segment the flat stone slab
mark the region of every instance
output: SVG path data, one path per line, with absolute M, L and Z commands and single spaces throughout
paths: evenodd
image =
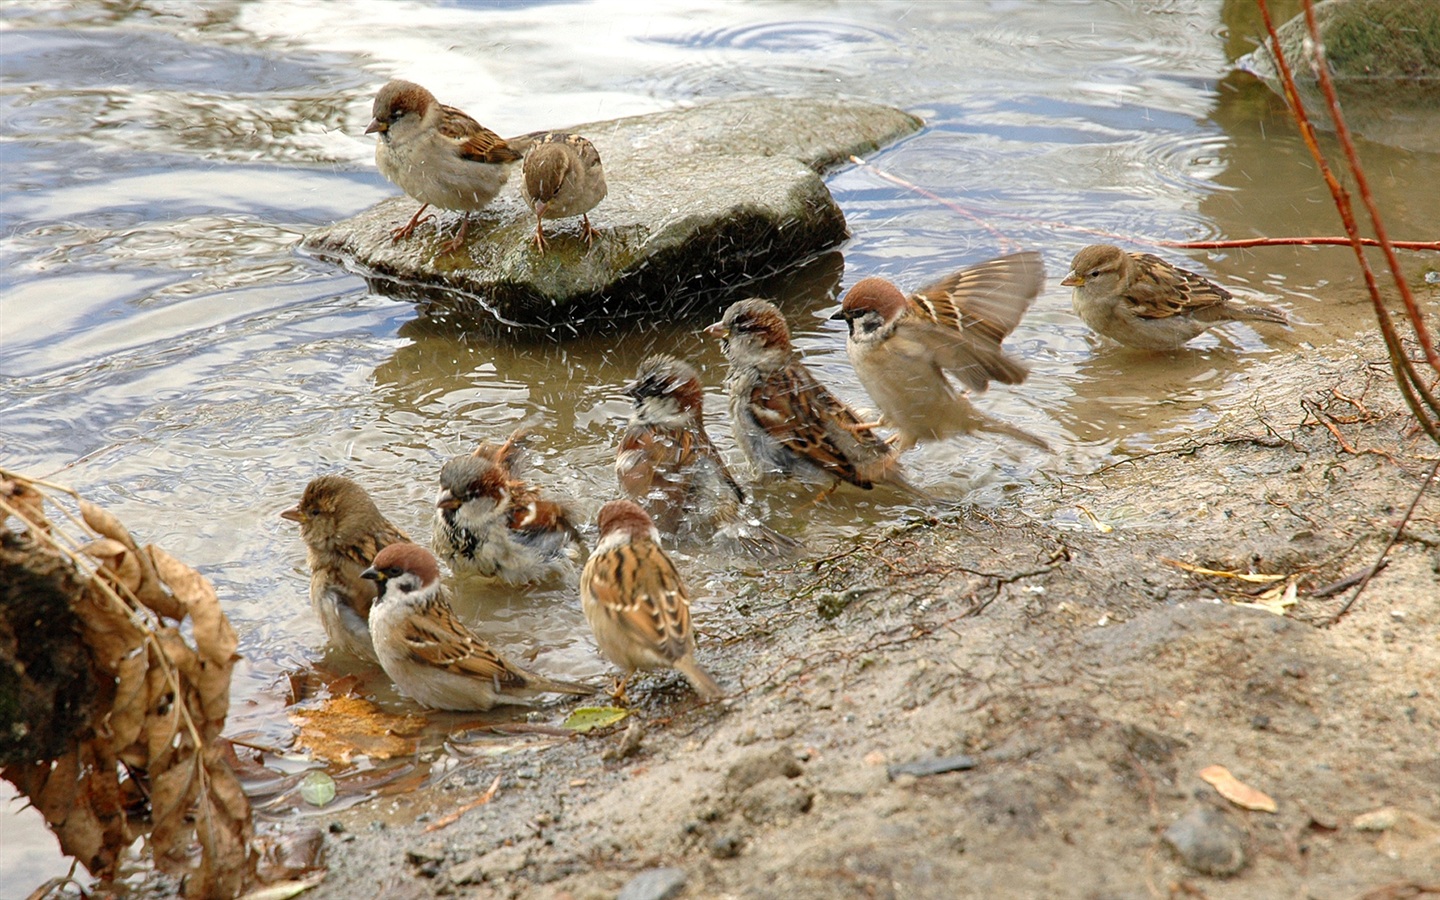
M 459 213 L 442 212 L 407 239 L 393 244 L 390 233 L 413 215 L 418 203 L 402 194 L 350 219 L 310 232 L 301 243 L 305 250 L 358 272 L 384 293 L 446 304 L 463 316 L 529 325 L 578 324 L 598 314 L 633 319 L 674 318 L 717 306 L 747 284 L 813 258 L 848 237 L 844 217 L 819 175 L 825 170 L 920 129 L 920 119 L 891 107 L 843 100 L 750 98 L 570 127 L 593 140 L 605 166 L 609 194 L 589 216 L 600 235 L 590 246 L 581 238 L 579 220 L 546 221 L 547 251 L 543 255 L 533 246 L 534 218 L 522 198 L 523 179 L 517 164 L 497 201 L 472 216 L 466 245 L 447 253 L 440 248 L 459 229 Z

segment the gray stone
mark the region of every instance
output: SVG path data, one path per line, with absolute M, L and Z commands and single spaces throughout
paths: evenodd
M 1217 876 L 1233 875 L 1245 866 L 1244 835 L 1227 820 L 1224 814 L 1208 806 L 1195 806 L 1164 831 L 1163 838 L 1186 866 L 1202 874 Z
M 668 900 L 677 896 L 684 887 L 687 877 L 684 870 L 676 867 L 646 869 L 633 877 L 620 891 L 616 900 Z
M 547 222 L 548 251 L 542 256 L 531 243 L 535 220 L 523 201 L 518 166 L 497 201 L 472 217 L 466 245 L 446 254 L 440 247 L 458 228 L 458 214 L 441 212 L 435 223 L 420 226 L 409 239 L 392 244 L 390 231 L 408 221 L 418 204 L 406 196 L 387 200 L 353 218 L 309 233 L 301 244 L 307 251 L 356 270 L 386 294 L 439 303 L 440 311 L 477 325 L 562 323 L 578 329 L 587 317 L 665 318 L 718 308 L 747 284 L 817 256 L 847 237 L 844 219 L 819 174 L 852 155 L 865 154 L 920 128 L 919 119 L 891 107 L 841 100 L 755 98 L 723 101 L 687 109 L 573 127 L 593 140 L 604 162 L 610 192 L 589 218 L 601 234 L 590 246 L 579 236 L 578 221 Z

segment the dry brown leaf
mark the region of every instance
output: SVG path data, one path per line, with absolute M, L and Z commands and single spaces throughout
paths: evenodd
M 222 611 L 216 594 L 207 579 L 159 547 L 147 545 L 148 550 L 158 574 L 190 616 L 195 645 L 201 661 L 194 680 L 201 696 L 204 718 L 207 723 L 222 722 L 228 713 L 229 687 L 233 665 L 237 658 L 238 637 Z
M 123 587 L 133 593 L 140 588 L 143 573 L 136 555 L 126 546 L 120 542 L 110 538 L 102 538 L 84 545 L 80 550 L 100 562 L 102 573 L 109 577 L 112 583 Z
M 129 532 L 112 513 L 95 504 L 80 498 L 78 504 L 83 520 L 93 530 L 104 537 L 112 539 L 138 552 L 138 548 Z
M 414 754 L 416 739 L 427 723 L 423 717 L 411 715 L 397 716 L 386 714 L 371 701 L 355 697 L 335 697 L 327 700 L 318 708 L 292 710 L 290 717 L 300 730 L 295 739 L 295 747 L 309 751 L 315 758 L 333 762 L 345 762 L 362 755 L 377 759 L 387 759 Z
M 1223 797 L 1232 803 L 1245 809 L 1273 813 L 1277 811 L 1277 803 L 1269 795 L 1240 781 L 1225 766 L 1213 765 L 1201 770 L 1197 775 L 1204 781 L 1210 784 Z
M 99 562 L 101 578 L 80 580 L 71 602 L 90 661 L 100 678 L 99 709 L 89 737 L 56 761 L 4 772 L 41 810 L 65 849 L 100 879 L 114 879 L 120 853 L 131 845 L 136 833 L 149 829 L 149 848 L 159 868 L 183 877 L 187 897 L 234 897 L 244 892 L 254 880 L 256 858 L 248 799 L 225 761 L 225 747 L 218 738 L 228 710 L 229 684 L 237 642 L 212 587 L 194 570 L 152 545 L 141 550 L 117 517 L 82 499 L 79 506 L 86 525 L 102 537 L 85 546 L 87 554 Z M 179 622 L 188 614 L 192 620 L 193 647 L 176 626 L 164 626 L 126 598 L 131 595 L 156 615 Z
M 0 478 L 0 499 L 4 500 L 6 505 L 14 509 L 24 521 L 27 528 L 33 527 L 47 534 L 51 531 L 51 525 L 44 511 L 44 499 L 42 494 L 29 484 L 19 479 Z M 9 513 L 0 506 L 0 525 L 3 525 Z

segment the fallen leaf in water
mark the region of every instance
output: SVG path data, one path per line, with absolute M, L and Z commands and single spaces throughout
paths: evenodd
M 311 806 L 324 807 L 334 800 L 336 793 L 336 787 L 334 779 L 327 773 L 319 770 L 308 772 L 300 782 L 299 791 L 302 799 Z
M 585 707 L 577 708 L 567 716 L 562 725 L 572 731 L 582 733 L 598 728 L 612 725 L 624 719 L 629 715 L 629 711 L 620 707 L 607 706 L 605 707 Z
M 330 697 L 320 707 L 291 710 L 290 719 L 299 729 L 295 742 L 295 747 L 308 750 L 315 758 L 333 762 L 348 762 L 358 756 L 367 756 L 373 759 L 387 759 L 414 754 L 418 737 L 427 723 L 423 717 L 411 715 L 397 716 L 385 713 L 373 703 L 360 697 Z
M 1273 813 L 1277 811 L 1277 805 L 1274 799 L 1263 792 L 1240 781 L 1224 766 L 1213 765 L 1199 771 L 1198 776 L 1213 787 L 1225 799 L 1238 806 L 1252 810 Z

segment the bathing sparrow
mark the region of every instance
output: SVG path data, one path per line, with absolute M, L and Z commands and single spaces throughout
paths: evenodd
M 980 412 L 944 373 L 950 372 L 967 388 L 981 393 L 991 380 L 1019 385 L 1029 373 L 1024 364 L 1005 355 L 1001 341 L 1015 328 L 1043 285 L 1043 264 L 1039 253 L 1023 252 L 990 260 L 962 270 L 907 297 L 891 282 L 873 276 L 860 281 L 847 292 L 840 311 L 831 318 L 845 320 L 848 326 L 847 351 L 860 382 L 878 407 L 884 423 L 897 429 L 895 445 L 902 452 L 920 441 L 931 441 L 976 431 L 998 432 L 1047 450 L 1044 440 Z
M 909 483 L 902 473 L 896 450 L 874 433 L 874 423 L 863 423 L 853 411 L 818 382 L 800 360 L 791 343 L 787 323 L 777 308 L 764 299 L 753 298 L 732 303 L 719 322 L 708 327 L 705 332 L 719 337 L 730 366 L 726 379 L 735 439 L 762 479 L 791 478 L 825 487 L 816 502 L 824 499 L 843 481 L 868 490 L 879 482 L 893 485 L 929 503 L 942 503 Z
M 1172 351 L 1212 327 L 1230 321 L 1254 321 L 1288 326 L 1288 319 L 1283 312 L 1263 306 L 1241 306 L 1232 302 L 1232 294 L 1199 275 L 1177 267 L 1153 255 L 1126 252 L 1112 245 L 1090 245 L 1075 255 L 1070 271 L 1060 284 L 1073 287 L 1072 303 L 1075 313 L 1094 331 L 1133 348 Z
M 332 644 L 372 663 L 377 660 L 367 622 L 377 592 L 374 584 L 360 575 L 379 551 L 393 544 L 409 543 L 410 538 L 386 520 L 364 488 L 350 479 L 336 474 L 317 477 L 306 486 L 298 505 L 281 513 L 282 517 L 299 523 L 311 572 L 310 601 Z
M 583 540 L 561 504 L 541 497 L 538 491 L 514 474 L 523 434 L 518 431 L 500 445 L 484 441 L 474 453 L 449 459 L 441 469 L 432 540 L 436 553 L 448 563 L 456 575 L 471 575 L 497 579 L 513 585 L 536 583 L 555 577 L 574 577 L 585 551 Z
M 714 699 L 724 693 L 718 684 L 698 666 L 694 658 L 694 641 L 691 629 L 688 593 L 675 567 L 661 547 L 658 534 L 647 512 L 630 500 L 615 500 L 604 505 L 598 516 L 600 539 L 581 576 L 582 607 L 603 655 L 626 672 L 615 696 L 623 699 L 625 685 L 636 670 L 673 668 L 681 672 L 703 699 Z
M 584 685 L 545 678 L 507 661 L 457 618 L 441 585 L 437 560 L 427 549 L 415 544 L 395 544 L 382 550 L 360 576 L 377 584 L 379 593 L 370 610 L 369 622 L 379 663 L 401 692 L 428 708 L 460 711 L 487 710 L 498 704 L 533 705 L 542 693 L 589 695 L 595 690 Z
M 629 423 L 618 445 L 615 471 L 622 491 L 648 511 L 661 534 L 708 537 L 712 529 L 725 541 L 754 557 L 781 556 L 796 549 L 796 541 L 742 515 L 745 493 L 732 476 L 705 429 L 703 421 L 703 389 L 697 371 L 687 362 L 659 353 L 641 362 L 634 381 L 624 389 L 634 402 Z

